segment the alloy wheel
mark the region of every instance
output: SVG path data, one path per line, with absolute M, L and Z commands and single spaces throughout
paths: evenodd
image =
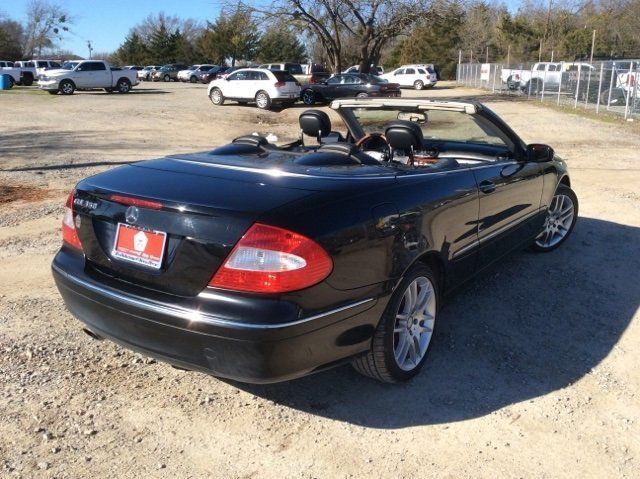
M 436 295 L 434 286 L 429 279 L 423 276 L 419 276 L 410 283 L 405 291 L 395 318 L 394 329 L 394 355 L 397 366 L 404 371 L 410 371 L 419 365 L 426 353 L 432 337 L 436 313 Z
M 538 247 L 543 248 L 550 248 L 561 242 L 565 238 L 569 232 L 574 219 L 575 209 L 572 199 L 566 195 L 561 193 L 554 196 L 549 207 L 543 230 L 537 238 L 535 242 Z

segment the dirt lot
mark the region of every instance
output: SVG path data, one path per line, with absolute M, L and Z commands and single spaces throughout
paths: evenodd
M 637 477 L 640 466 L 640 192 L 640 131 L 635 124 L 606 123 L 516 101 L 488 101 L 526 140 L 550 143 L 568 161 L 580 203 L 580 217 L 572 238 L 562 248 L 544 256 L 521 252 L 453 297 L 441 314 L 428 365 L 414 382 L 399 386 L 378 385 L 345 367 L 284 384 L 258 387 L 228 383 L 199 373 L 182 372 L 106 342 L 92 341 L 65 309 L 52 281 L 48 266 L 59 244 L 59 225 L 65 196 L 77 180 L 121 163 L 170 153 L 203 150 L 251 131 L 273 132 L 283 139 L 294 137 L 300 107 L 278 113 L 231 105 L 214 109 L 201 85 L 146 84 L 127 96 L 90 93 L 53 97 L 31 89 L 0 93 L 0 417 L 0 477 L 272 478 L 414 477 Z M 476 95 L 480 92 L 443 85 L 420 96 Z

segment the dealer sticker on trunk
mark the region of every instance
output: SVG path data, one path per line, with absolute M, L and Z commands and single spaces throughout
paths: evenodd
M 157 269 L 161 267 L 166 239 L 166 233 L 164 232 L 143 230 L 123 223 L 118 223 L 116 236 L 112 253 L 113 257 Z

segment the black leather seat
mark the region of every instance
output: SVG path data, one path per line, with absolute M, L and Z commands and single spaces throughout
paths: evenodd
M 420 150 L 423 148 L 424 140 L 424 136 L 421 128 L 417 123 L 405 120 L 396 120 L 388 124 L 385 131 L 385 136 L 389 144 L 393 150 L 401 150 L 408 155 L 412 155 L 413 151 Z
M 304 135 L 311 136 L 317 139 L 318 144 L 341 142 L 345 140 L 339 132 L 333 132 L 330 117 L 323 111 L 314 109 L 310 109 L 302 113 L 299 118 L 299 122 L 301 130 L 301 136 L 300 141 L 304 147 Z M 317 147 L 312 147 L 310 148 L 314 149 Z
M 300 115 L 299 120 L 300 127 L 303 134 L 317 138 L 319 144 L 321 142 L 321 138 L 328 136 L 331 132 L 331 122 L 329 116 L 321 110 L 311 109 L 312 110 L 307 110 Z

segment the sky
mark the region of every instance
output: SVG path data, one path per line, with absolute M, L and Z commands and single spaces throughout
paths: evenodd
M 150 14 L 156 14 L 163 11 L 168 15 L 199 20 L 204 24 L 206 20 L 216 19 L 222 4 L 222 0 L 58 0 L 56 3 L 65 8 L 73 18 L 72 33 L 67 34 L 59 45 L 60 49 L 69 50 L 80 56 L 88 56 L 87 40 L 91 41 L 94 52 L 111 52 L 117 49 L 131 28 L 140 22 Z M 26 21 L 27 0 L 0 1 L 0 13 L 12 19 L 22 22 Z
M 117 49 L 124 40 L 130 29 L 151 14 L 156 14 L 162 11 L 169 15 L 174 15 L 181 18 L 192 18 L 205 24 L 206 20 L 213 20 L 217 17 L 224 0 L 58 0 L 54 2 L 64 7 L 72 17 L 71 33 L 67 33 L 59 45 L 60 49 L 72 52 L 80 56 L 88 57 L 87 41 L 91 41 L 94 53 L 110 53 Z M 27 0 L 0 1 L 0 15 L 22 22 L 26 21 Z M 520 0 L 504 0 L 511 10 L 516 10 Z M 250 4 L 255 2 L 244 0 Z

